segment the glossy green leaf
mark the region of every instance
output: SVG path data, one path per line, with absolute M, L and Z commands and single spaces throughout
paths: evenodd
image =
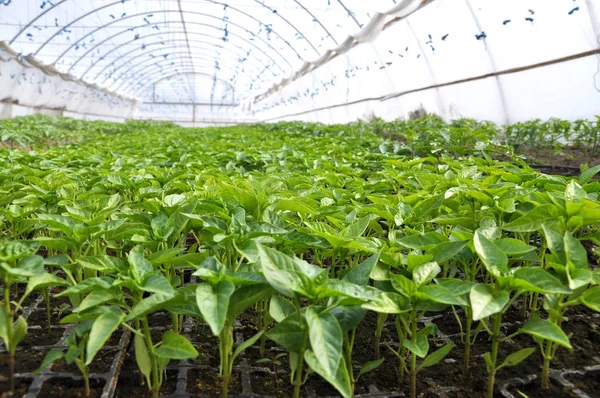
M 471 289 L 470 296 L 470 300 L 473 313 L 473 320 L 477 321 L 498 313 L 501 312 L 508 303 L 510 299 L 508 292 L 503 290 L 495 293 L 492 287 L 484 284 L 477 284 Z
M 499 277 L 506 275 L 508 272 L 508 259 L 505 253 L 493 242 L 484 236 L 480 231 L 476 231 L 474 238 L 474 246 L 477 253 L 488 271 L 494 276 Z
M 572 347 L 567 336 L 557 325 L 546 320 L 538 319 L 530 319 L 518 330 L 520 331 L 541 339 L 548 340 L 565 347 L 571 349 Z
M 178 360 L 196 358 L 198 353 L 192 344 L 183 336 L 177 333 L 170 331 L 168 331 L 163 334 L 162 343 L 155 351 L 156 356 L 160 358 L 171 359 L 180 359 Z

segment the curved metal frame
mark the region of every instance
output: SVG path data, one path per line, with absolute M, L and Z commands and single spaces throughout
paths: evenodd
M 153 61 L 156 62 L 156 60 L 152 58 L 144 58 L 143 60 L 129 67 L 126 71 L 122 73 L 116 78 L 114 78 L 112 82 L 107 85 L 105 85 L 112 76 L 106 77 L 99 85 L 107 88 L 111 90 L 119 80 L 126 77 L 128 74 L 131 75 L 139 72 L 135 70 L 137 67 L 146 63 L 149 61 Z M 170 52 L 170 54 L 174 56 L 181 55 L 186 55 L 187 51 L 183 52 Z M 254 64 L 250 63 L 248 65 L 250 69 L 258 71 L 259 70 Z M 169 49 L 174 50 L 180 50 L 182 47 L 172 47 L 168 48 L 163 48 L 164 51 Z M 112 91 L 118 91 L 124 83 L 121 83 Z M 135 58 L 135 59 L 143 57 L 141 55 Z M 204 50 L 209 50 L 208 48 Z M 122 80 L 125 82 L 126 80 Z
M 185 65 L 182 70 L 178 70 L 172 75 L 167 75 L 164 73 L 169 73 L 183 67 L 180 64 L 179 68 L 170 68 L 166 67 L 161 70 L 146 76 L 147 81 L 143 82 L 140 81 L 136 82 L 131 86 L 124 92 L 130 92 L 132 96 L 136 97 L 149 85 L 154 83 L 157 80 L 150 80 L 156 77 L 165 76 L 163 77 L 169 76 L 171 77 L 176 76 L 179 74 L 183 74 L 187 72 L 197 72 L 197 69 L 191 69 L 189 65 Z M 221 81 L 224 79 L 216 79 Z
M 72 65 L 71 68 L 75 66 L 84 56 L 94 51 L 96 48 L 112 38 L 121 34 L 127 33 L 131 30 L 127 29 L 126 31 L 123 31 L 106 39 L 93 48 L 88 50 L 85 54 Z M 221 48 L 227 52 L 232 52 L 233 54 L 233 51 L 231 51 L 224 46 Z M 128 61 L 124 63 L 121 67 L 129 63 L 133 59 L 128 59 Z M 277 65 L 281 71 L 285 73 L 279 64 L 277 64 Z M 147 25 L 143 25 L 133 28 L 145 27 L 149 26 L 146 24 Z M 189 24 L 194 24 L 194 22 L 186 22 Z M 209 44 L 208 42 L 204 42 L 202 43 Z M 171 22 L 170 20 L 169 23 Z M 181 22 L 176 22 L 179 23 Z M 143 36 L 146 37 L 148 36 Z M 136 39 L 139 40 L 141 39 Z M 194 41 L 197 42 L 199 41 Z
M 118 46 L 114 47 L 109 51 L 105 53 L 87 69 L 79 78 L 82 79 L 86 76 L 88 72 L 100 63 L 108 55 L 118 50 L 123 47 L 132 43 L 140 39 L 158 36 L 162 36 L 164 33 L 155 33 L 125 42 Z M 206 37 L 212 39 L 217 39 L 213 36 L 196 32 L 188 32 L 189 35 Z M 163 40 L 150 44 L 146 44 L 146 48 L 156 44 L 171 42 L 176 42 L 177 40 Z M 116 62 L 115 60 L 97 74 L 93 79 L 94 82 L 105 70 Z M 260 51 L 270 60 L 284 72 L 278 64 L 269 56 L 257 47 L 256 48 Z M 136 49 L 126 54 L 122 54 L 119 59 L 138 51 L 141 48 L 136 48 Z M 184 34 L 183 30 L 175 32 L 169 32 L 172 34 Z M 244 50 L 243 48 L 229 42 L 229 45 Z M 72 64 L 70 71 L 76 64 Z
M 290 22 L 275 10 L 269 7 L 257 0 L 252 0 L 275 14 L 302 36 L 302 37 L 316 53 L 320 56 L 320 53 L 316 47 Z M 44 15 L 67 1 L 68 0 L 63 0 L 49 8 L 31 21 L 22 29 L 15 36 L 10 42 L 11 45 L 25 30 L 29 28 Z M 108 4 L 87 13 L 70 22 L 69 24 L 61 28 L 52 38 L 59 34 L 63 30 L 74 24 L 76 22 L 100 10 L 124 3 L 120 0 L 113 3 Z M 226 7 L 241 13 L 264 25 L 263 22 L 238 9 L 227 4 L 212 0 L 201 0 Z M 288 41 L 282 38 L 286 43 Z
M 136 79 L 124 80 L 124 84 L 123 84 L 117 89 L 119 90 L 123 89 L 123 93 L 127 91 L 138 82 L 144 81 L 144 79 L 147 79 L 148 74 L 141 74 L 140 78 Z M 163 65 L 162 66 L 158 63 L 153 63 L 155 64 L 148 65 L 141 69 L 138 73 L 144 72 L 155 67 L 162 69 Z M 226 65 L 222 66 L 224 67 L 219 67 L 225 70 L 230 70 L 233 72 L 233 76 L 238 76 L 237 70 L 236 70 Z M 200 65 L 200 67 L 211 68 L 211 65 Z M 260 79 L 261 83 L 265 81 L 264 79 Z M 158 62 L 164 62 L 163 60 Z M 191 65 L 194 66 L 193 62 Z
M 156 101 L 156 94 L 161 95 L 155 91 L 158 84 L 163 83 L 170 79 L 192 75 L 203 75 L 203 73 L 197 73 L 193 70 L 186 70 L 183 72 L 178 72 L 169 75 L 165 78 L 159 77 L 155 77 L 154 80 L 148 82 L 142 86 L 137 88 L 132 95 L 137 98 L 145 99 L 143 98 L 153 97 Z M 231 101 L 226 102 L 231 105 L 235 105 L 235 90 L 231 94 Z M 178 83 L 175 81 L 169 81 L 174 92 L 180 92 L 174 83 Z M 163 98 L 169 98 L 169 94 L 167 91 L 166 96 L 163 92 Z M 195 94 L 189 95 L 194 98 L 198 98 Z M 187 83 L 182 81 L 181 84 L 185 86 Z M 177 101 L 169 101 L 174 102 L 186 103 L 184 100 L 183 102 Z M 152 94 L 144 94 L 149 92 L 152 90 Z M 220 98 L 224 98 L 221 95 Z M 225 87 L 230 87 L 229 85 Z
M 149 13 L 139 13 L 137 14 L 129 15 L 123 18 L 117 19 L 87 34 L 75 42 L 62 53 L 53 63 L 54 65 L 79 43 L 100 30 L 101 30 L 107 26 L 120 22 L 124 20 L 146 15 Z M 275 52 L 285 62 L 292 68 L 292 66 L 287 59 L 280 52 L 259 36 L 237 24 L 228 21 L 228 23 L 239 28 L 257 38 Z M 186 12 L 186 14 L 193 15 L 199 15 L 209 17 L 221 21 L 221 19 L 213 15 L 196 12 Z M 173 13 L 178 14 L 179 12 L 175 10 L 159 10 L 150 13 L 159 14 L 166 14 Z M 290 48 L 299 56 L 298 52 L 290 44 Z M 164 24 L 164 21 L 150 25 L 151 26 L 160 24 Z M 96 44 L 92 50 L 93 50 L 101 44 Z M 149 24 L 139 26 L 141 27 L 145 27 Z M 48 42 L 48 41 L 42 45 L 45 46 Z M 186 24 L 192 23 L 194 22 L 186 22 Z M 108 37 L 111 38 L 117 35 L 115 35 Z M 132 29 L 140 28 L 138 26 Z M 35 53 L 37 54 L 41 48 Z M 182 22 L 178 21 L 176 22 L 180 23 Z
M 148 46 L 161 45 L 159 44 L 167 43 L 171 44 L 174 43 L 183 42 L 186 40 L 182 39 L 178 39 L 170 41 L 162 42 L 164 41 L 152 43 L 147 45 Z M 106 66 L 103 70 L 99 72 L 99 76 L 101 74 L 118 60 L 116 58 L 112 63 Z M 126 63 L 125 63 L 114 69 L 111 73 L 113 73 L 126 65 Z M 151 53 L 145 52 L 147 53 L 139 54 L 139 56 L 146 55 L 152 55 Z M 174 48 L 181 49 L 181 47 L 180 47 L 171 46 L 167 48 Z M 200 41 L 192 41 L 192 43 L 195 43 Z M 131 52 L 132 53 L 139 50 L 140 49 L 138 49 Z M 200 43 L 205 43 L 206 45 L 205 41 Z M 260 65 L 264 66 L 263 64 Z
M 150 65 L 144 70 L 150 70 L 155 67 L 159 70 L 152 71 L 151 73 L 146 73 L 142 78 L 135 80 L 127 80 L 125 85 L 121 88 L 123 92 L 127 92 L 137 85 L 141 83 L 146 84 L 147 80 L 159 73 L 164 73 L 164 69 L 170 67 L 171 65 Z M 208 65 L 204 65 L 200 68 L 213 69 Z M 235 72 L 232 77 L 236 77 L 239 75 Z M 226 70 L 231 68 L 224 67 L 225 71 Z M 210 75 L 216 78 L 215 74 Z M 259 81 L 264 82 L 262 79 Z M 183 66 L 188 66 L 187 64 Z M 175 67 L 177 65 L 173 65 Z

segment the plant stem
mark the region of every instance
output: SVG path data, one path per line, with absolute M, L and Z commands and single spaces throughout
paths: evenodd
M 549 389 L 550 385 L 549 380 L 549 376 L 550 364 L 552 359 L 553 343 L 550 341 L 546 341 L 546 348 L 544 352 L 542 352 L 543 358 L 543 365 L 541 377 L 541 384 L 543 389 Z
M 493 329 L 492 342 L 491 361 L 494 369 L 490 369 L 491 371 L 488 381 L 487 398 L 493 398 L 494 392 L 495 379 L 497 358 L 498 354 L 499 342 L 500 329 L 501 325 L 502 313 L 497 313 L 494 318 L 494 324 Z
M 149 386 L 152 393 L 153 398 L 158 398 L 159 394 L 160 386 L 158 372 L 158 366 L 156 357 L 154 353 L 154 348 L 151 336 L 148 322 L 147 317 L 144 317 L 142 321 L 143 322 L 144 332 L 146 343 L 147 349 L 149 350 L 151 365 L 151 385 Z
M 300 391 L 302 383 L 303 364 L 304 358 L 304 353 L 303 351 L 298 354 L 298 359 L 296 372 L 294 380 L 293 398 L 299 398 L 300 396 Z
M 375 334 L 375 354 L 377 359 L 381 359 L 380 350 L 381 338 L 383 326 L 387 318 L 387 314 L 383 313 L 379 314 L 378 313 L 377 324 Z
M 14 394 L 15 386 L 14 372 L 15 364 L 15 350 L 12 346 L 13 322 L 14 324 L 13 314 L 11 310 L 10 299 L 10 292 L 11 282 L 8 276 L 4 281 L 4 309 L 7 319 L 6 332 L 7 336 L 7 341 L 5 341 L 5 345 L 9 353 L 9 378 L 10 392 Z
M 232 371 L 233 354 L 232 350 L 233 346 L 233 326 L 227 321 L 219 337 L 220 343 L 220 354 L 221 364 L 220 369 L 222 380 L 222 397 L 227 398 L 228 396 L 230 379 Z
M 42 289 L 42 292 L 46 306 L 47 316 L 47 327 L 49 331 L 51 327 L 51 313 L 50 302 L 49 293 L 47 288 L 43 288 L 45 289 Z
M 416 355 L 411 349 L 411 371 L 410 375 L 411 381 L 411 398 L 416 398 L 416 388 L 417 374 L 416 359 Z M 416 310 L 413 310 L 411 317 L 411 340 L 414 346 L 417 344 L 417 315 Z
M 472 318 L 471 314 L 465 310 L 466 317 L 465 336 L 464 360 L 463 367 L 463 371 L 468 378 L 469 374 L 470 362 L 471 340 Z

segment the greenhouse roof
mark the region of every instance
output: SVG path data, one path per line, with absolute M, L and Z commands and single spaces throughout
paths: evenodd
M 306 62 L 315 60 L 345 42 L 349 35 L 361 31 L 378 11 L 384 12 L 398 4 L 395 0 L 244 0 L 93 0 L 78 1 L 68 0 L 38 1 L 0 0 L 0 24 L 3 38 L 19 54 L 32 56 L 44 64 L 52 65 L 59 71 L 127 96 L 140 97 L 148 94 L 154 84 L 168 80 L 181 102 L 196 102 L 197 92 L 213 87 L 213 94 L 235 100 L 266 89 L 272 84 L 289 76 Z M 225 88 L 215 91 L 217 84 Z

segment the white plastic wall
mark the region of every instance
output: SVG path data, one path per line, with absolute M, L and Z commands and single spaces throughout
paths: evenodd
M 593 0 L 436 0 L 398 22 L 391 24 L 372 42 L 359 45 L 306 74 L 253 105 L 258 118 L 265 121 L 294 120 L 318 121 L 328 123 L 342 123 L 373 116 L 391 119 L 407 117 L 410 112 L 422 107 L 445 118 L 468 117 L 491 120 L 497 123 L 511 123 L 528 119 L 557 117 L 567 119 L 590 118 L 600 113 L 600 2 Z
M 43 68 L 28 62 L 19 55 L 14 55 L 5 49 L 0 56 L 0 103 L 3 109 L 0 113 L 5 117 L 11 117 L 37 113 L 42 113 L 52 115 L 62 114 L 66 112 L 85 118 L 95 116 L 99 118 L 121 120 L 131 117 L 137 104 L 134 100 L 120 97 L 78 81 L 65 79 L 64 75 L 50 73 Z

